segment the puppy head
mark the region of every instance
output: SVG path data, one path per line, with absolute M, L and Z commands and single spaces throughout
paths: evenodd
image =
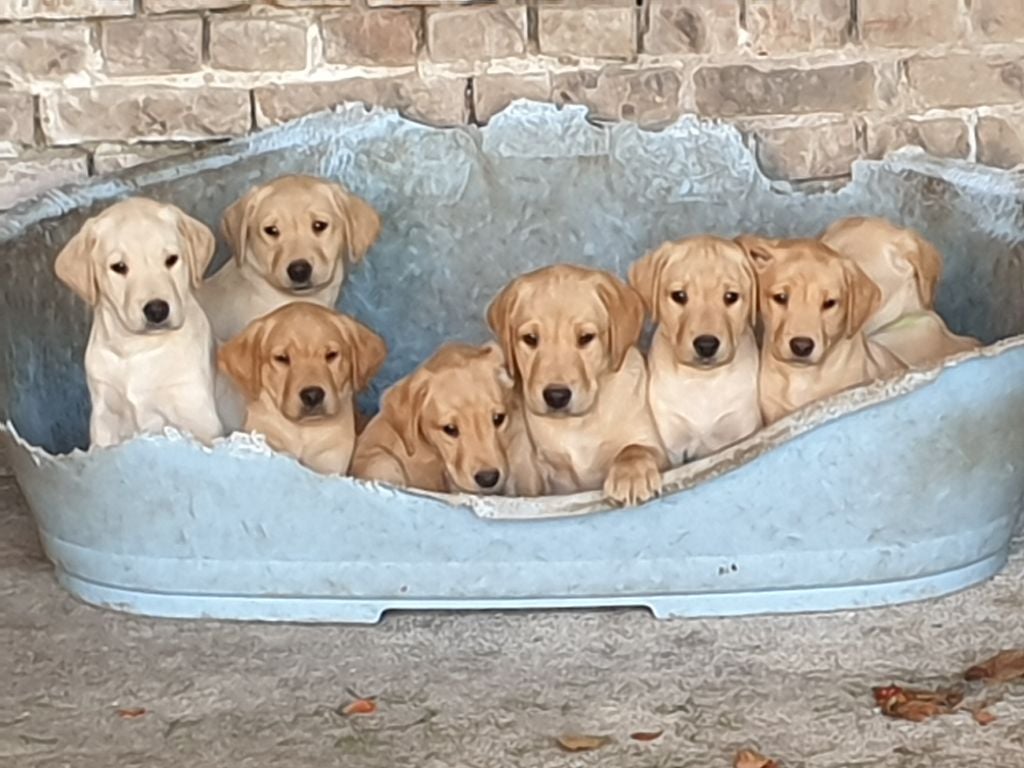
M 337 184 L 307 176 L 285 176 L 253 189 L 226 210 L 222 220 L 222 230 L 239 265 L 252 270 L 279 291 L 300 295 L 330 284 L 343 269 L 345 256 L 352 261 L 360 261 L 378 237 L 380 226 L 379 217 L 372 207 Z
M 251 402 L 266 396 L 285 418 L 299 424 L 337 416 L 344 404 L 365 387 L 376 374 L 386 357 L 386 346 L 379 336 L 354 319 L 312 303 L 294 301 L 253 322 L 242 332 L 219 350 L 219 368 L 233 379 L 247 400 Z
M 740 239 L 758 272 L 760 312 L 764 320 L 764 347 L 778 360 L 793 364 L 817 365 L 840 339 L 853 337 L 858 334 L 880 300 L 880 290 L 854 262 L 839 255 L 817 240 L 768 241 L 745 237 Z
M 754 272 L 743 248 L 733 241 L 710 236 L 701 236 L 666 243 L 633 264 L 629 274 L 630 283 L 640 294 L 659 329 L 672 339 L 676 360 L 681 364 L 705 368 L 728 364 L 734 357 L 738 340 L 755 324 L 757 303 Z
M 479 347 L 462 344 L 447 344 L 440 349 L 422 367 L 388 391 L 382 401 L 382 414 L 400 436 L 407 453 L 412 455 L 424 445 L 438 455 L 453 486 L 466 493 L 499 493 L 503 491 L 509 474 L 508 460 L 502 442 L 502 435 L 507 429 L 515 394 L 513 381 L 508 377 L 500 348 L 495 343 Z
M 56 257 L 55 270 L 57 277 L 91 305 L 108 311 L 129 334 L 148 334 L 172 331 L 181 327 L 185 319 L 185 299 L 200 282 L 213 256 L 215 244 L 213 235 L 207 227 L 174 206 L 143 198 L 134 198 L 118 202 L 87 221 Z
M 609 273 L 570 265 L 557 265 L 538 270 L 515 279 L 502 290 L 487 309 L 488 323 L 502 344 L 510 374 L 521 383 L 525 405 L 531 412 L 541 415 L 579 416 L 591 410 L 597 399 L 601 375 L 620 369 L 629 349 L 637 343 L 643 327 L 643 302 L 637 292 Z

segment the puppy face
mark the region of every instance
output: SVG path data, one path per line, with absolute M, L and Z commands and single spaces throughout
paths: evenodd
M 878 288 L 851 260 L 842 257 L 817 240 L 769 241 L 741 238 L 758 272 L 760 309 L 765 325 L 765 347 L 774 358 L 787 363 L 813 365 L 819 363 L 839 339 L 855 337 L 877 305 L 881 295 Z
M 556 265 L 516 278 L 497 296 L 488 309 L 488 324 L 501 341 L 510 374 L 521 383 L 525 406 L 537 415 L 576 416 L 586 414 L 595 406 L 601 375 L 620 369 L 628 349 L 638 341 L 643 325 L 643 303 L 637 292 L 607 272 L 566 265 Z
M 425 365 L 389 392 L 383 405 L 383 412 L 401 437 L 408 453 L 413 454 L 421 441 L 441 457 L 447 475 L 453 486 L 464 492 L 490 494 L 503 492 L 510 469 L 501 438 L 508 428 L 514 395 L 514 384 L 506 373 L 502 351 L 494 344 L 477 347 L 460 344 L 450 344 L 441 348 Z
M 92 306 L 104 308 L 130 334 L 154 334 L 176 330 L 184 324 L 186 298 L 199 283 L 214 254 L 214 237 L 208 228 L 176 207 L 141 198 L 120 201 L 88 221 L 58 255 L 55 265 L 56 275 Z
M 732 241 L 710 236 L 700 236 L 664 244 L 632 265 L 630 272 L 630 283 L 639 292 L 654 320 L 672 339 L 676 359 L 680 364 L 708 368 L 727 364 L 733 360 L 739 338 L 753 326 L 756 318 L 756 282 L 752 267 L 742 247 Z
M 283 416 L 292 422 L 303 423 L 334 417 L 339 414 L 344 404 L 367 385 L 382 365 L 386 356 L 386 348 L 382 339 L 357 321 L 320 306 L 304 302 L 297 302 L 287 305 L 253 322 L 238 336 L 222 347 L 219 353 L 219 365 L 236 383 L 249 401 L 255 401 L 265 394 Z
M 280 291 L 301 295 L 330 284 L 344 269 L 343 263 L 346 256 L 353 261 L 360 261 L 378 236 L 380 227 L 378 214 L 365 202 L 338 185 L 308 176 L 286 176 L 250 191 L 224 213 L 222 229 L 238 263 L 250 269 Z

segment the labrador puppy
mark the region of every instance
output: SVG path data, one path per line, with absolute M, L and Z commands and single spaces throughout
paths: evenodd
M 821 240 L 832 249 L 857 263 L 880 288 L 881 298 L 878 310 L 868 319 L 864 329 L 873 340 L 885 346 L 910 367 L 927 365 L 945 357 L 981 346 L 976 339 L 952 333 L 934 309 L 935 298 L 943 264 L 940 252 L 916 231 L 898 227 L 882 218 L 851 217 L 834 222 L 821 236 Z
M 385 360 L 387 352 L 384 341 L 370 329 L 351 318 L 310 302 L 294 302 L 252 322 L 243 332 L 219 349 L 219 368 L 232 379 L 248 401 L 245 430 L 263 434 L 271 448 L 291 455 L 311 470 L 325 474 L 344 474 L 348 472 L 356 435 L 354 396 L 368 385 Z
M 648 383 L 645 361 L 636 346 L 644 325 L 644 304 L 636 291 L 608 272 L 569 265 L 555 265 L 520 276 L 507 285 L 488 307 L 487 320 L 502 346 L 509 373 L 517 383 L 523 402 L 527 427 L 537 453 L 538 465 L 548 493 L 566 493 L 603 488 L 606 497 L 619 504 L 636 504 L 657 496 L 661 488 L 660 473 L 668 464 L 647 400 Z
M 648 356 L 650 406 L 660 436 L 673 465 L 710 455 L 752 434 L 763 425 L 758 396 L 759 352 L 754 332 L 757 311 L 756 276 L 743 248 L 733 241 L 711 236 L 699 236 L 666 243 L 633 264 L 628 279 L 643 299 L 656 326 Z
M 383 396 L 379 413 L 372 419 L 358 440 L 352 466 L 353 476 L 432 491 L 535 496 L 544 492 L 513 382 L 509 377 L 500 348 L 493 344 L 481 346 L 453 343 L 444 345 L 418 369 L 391 387 Z
M 818 240 L 793 240 L 773 241 L 743 236 L 739 240 L 753 262 L 759 282 L 759 310 L 764 326 L 762 343 L 759 394 L 765 423 L 771 423 L 808 404 L 832 394 L 902 370 L 906 367 L 886 348 L 868 339 L 863 331 L 864 325 L 877 309 L 881 298 L 880 290 L 853 261 L 841 256 Z
M 214 400 L 214 343 L 210 325 L 194 293 L 215 252 L 214 236 L 207 227 L 174 206 L 139 197 L 118 202 L 87 222 L 60 252 L 55 261 L 55 274 L 93 308 L 93 321 L 85 356 L 85 371 L 91 399 L 90 438 L 92 446 L 112 446 L 142 433 L 158 433 L 168 426 L 187 432 L 207 443 L 223 433 Z

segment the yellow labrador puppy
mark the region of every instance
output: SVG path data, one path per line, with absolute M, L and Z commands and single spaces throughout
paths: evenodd
M 393 385 L 382 397 L 381 409 L 358 438 L 351 474 L 360 478 L 434 491 L 535 496 L 544 492 L 512 379 L 508 376 L 501 350 L 494 344 L 479 346 L 454 343 L 445 345 L 413 373 Z
M 764 325 L 759 392 L 762 412 L 766 423 L 771 423 L 808 404 L 832 394 L 902 370 L 906 367 L 886 348 L 869 340 L 863 332 L 864 325 L 880 303 L 880 290 L 854 262 L 841 256 L 817 240 L 772 241 L 743 236 L 739 241 L 747 251 L 758 273 L 760 314 Z
M 935 297 L 942 270 L 942 257 L 936 248 L 916 231 L 897 227 L 885 219 L 854 217 L 836 221 L 821 236 L 821 241 L 840 254 L 855 261 L 880 288 L 881 296 L 879 307 L 865 325 L 865 330 L 873 340 L 885 346 L 906 364 L 912 366 L 926 365 L 948 356 L 978 347 L 981 343 L 972 338 L 953 334 L 934 310 Z
M 488 323 L 501 343 L 510 374 L 517 381 L 523 400 L 527 427 L 537 453 L 540 470 L 548 493 L 567 493 L 602 488 L 608 498 L 619 504 L 636 504 L 656 496 L 661 490 L 660 472 L 668 464 L 647 400 L 647 375 L 645 361 L 636 346 L 645 318 L 642 298 L 631 288 L 607 272 L 568 265 L 556 265 L 520 276 L 507 285 L 488 307 Z
M 90 439 L 93 446 L 111 446 L 141 433 L 157 433 L 172 426 L 208 443 L 223 432 L 214 401 L 214 342 L 209 322 L 193 293 L 214 254 L 214 236 L 207 227 L 173 206 L 142 198 L 120 201 L 87 222 L 56 257 L 55 275 L 94 308 L 94 317 L 85 357 L 85 370 L 91 398 Z
M 219 367 L 232 378 L 248 401 L 245 430 L 263 434 L 271 448 L 291 455 L 312 470 L 325 474 L 347 474 L 356 436 L 354 395 L 366 387 L 384 362 L 387 351 L 383 339 L 356 320 L 309 302 L 296 302 L 284 306 L 250 324 L 245 331 L 219 349 Z
M 699 236 L 666 243 L 633 264 L 630 270 L 630 283 L 641 294 L 656 326 L 648 357 L 650 407 L 663 443 L 673 464 L 704 457 L 747 437 L 763 425 L 758 396 L 759 352 L 754 333 L 757 309 L 756 278 L 744 249 L 734 241 L 711 236 Z

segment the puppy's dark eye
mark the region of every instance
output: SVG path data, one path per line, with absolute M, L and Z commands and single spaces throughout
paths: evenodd
M 166 258 L 165 262 L 165 266 L 169 269 L 176 265 L 179 260 L 179 255 L 173 254 Z
M 495 427 L 499 427 L 505 422 L 506 418 L 506 414 L 502 413 L 497 413 L 493 415 L 492 420 Z
M 315 220 L 312 224 L 312 228 L 315 233 L 320 233 L 328 229 L 328 222 L 320 220 Z
M 447 435 L 453 438 L 457 438 L 459 435 L 459 430 L 457 426 L 453 424 L 447 424 L 442 427 L 443 432 Z
M 593 341 L 595 337 L 595 333 L 582 333 L 578 338 L 578 346 L 582 348 L 587 346 Z
M 533 333 L 526 333 L 521 338 L 522 342 L 527 346 L 531 348 L 535 348 L 538 346 L 539 340 L 538 336 Z
M 782 292 L 774 294 L 771 298 L 774 302 L 782 306 L 786 306 L 788 303 L 789 297 L 787 293 Z
M 263 228 L 264 233 L 271 237 L 277 238 L 280 234 L 279 228 L 273 225 L 270 225 Z
M 822 307 L 825 310 L 832 309 L 838 305 L 838 299 L 827 299 L 823 302 Z
M 339 357 L 339 353 L 336 351 L 328 351 L 325 356 L 325 360 L 329 363 L 335 361 Z
M 723 298 L 724 302 L 728 307 L 734 304 L 738 301 L 740 297 L 737 292 L 730 291 L 725 293 Z
M 680 305 L 685 305 L 688 300 L 688 296 L 685 290 L 678 290 L 674 291 L 670 294 L 670 298 L 676 303 Z
M 290 363 L 290 359 L 289 355 L 285 354 L 277 354 L 273 356 L 274 361 L 286 365 Z
M 116 262 L 110 266 L 110 269 L 117 274 L 122 275 L 127 275 L 129 270 L 127 265 L 123 262 Z

